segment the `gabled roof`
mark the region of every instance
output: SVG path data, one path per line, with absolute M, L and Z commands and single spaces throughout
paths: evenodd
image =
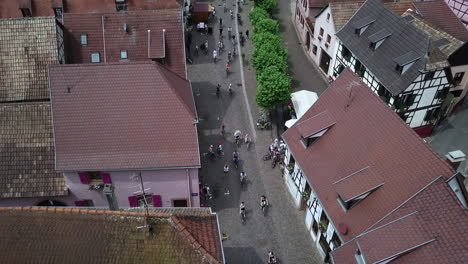
M 190 83 L 186 80 L 157 63 L 149 62 L 138 63 L 124 63 L 60 65 L 50 67 L 50 84 L 56 148 L 56 168 L 62 170 L 109 170 L 180 167 L 200 167 L 197 133 L 195 121 L 197 117 Z
M 54 145 L 49 103 L 47 102 L 28 103 L 0 104 L 0 118 L 1 122 L 0 131 L 0 198 L 18 198 L 33 197 L 60 196 L 67 195 L 68 191 L 62 174 L 54 170 Z
M 65 30 L 65 46 L 68 54 L 67 61 L 71 63 L 91 63 L 91 53 L 100 52 L 100 63 L 138 61 L 147 61 L 153 59 L 164 59 L 166 66 L 176 73 L 186 78 L 183 36 L 182 13 L 181 9 L 161 9 L 159 10 L 135 11 L 116 13 L 64 14 L 63 23 Z M 87 34 L 87 45 L 81 45 L 81 34 Z M 127 50 L 128 59 L 121 59 L 121 50 Z
M 74 260 L 84 263 L 200 263 L 224 263 L 224 259 L 218 226 L 217 215 L 212 213 L 210 209 L 192 208 L 184 213 L 168 209 L 158 210 L 154 209 L 150 210 L 147 222 L 151 224 L 153 230 L 152 234 L 147 227 L 139 228 L 145 225 L 145 212 L 131 210 L 125 211 L 114 211 L 99 209 L 83 209 L 35 207 L 22 207 L 8 208 L 0 208 L 0 232 L 2 236 L 0 263 L 68 263 Z
M 56 20 L 52 17 L 42 17 L 40 18 L 14 19 L 0 19 L 0 102 L 13 101 L 34 100 L 49 99 L 48 87 L 47 64 L 59 64 L 58 53 L 57 28 Z
M 349 260 L 354 258 L 355 251 L 359 248 L 367 264 L 393 256 L 399 256 L 391 263 L 425 263 L 429 264 L 450 263 L 464 263 L 468 258 L 466 247 L 468 240 L 466 234 L 468 219 L 468 212 L 464 209 L 448 186 L 443 177 L 439 177 L 408 200 L 397 207 L 373 227 L 332 252 L 333 262 L 337 264 L 344 263 L 350 263 Z
M 448 60 L 447 60 L 450 55 L 460 47 L 464 44 L 462 41 L 449 34 L 448 33 L 437 28 L 427 22 L 426 17 L 423 18 L 414 12 L 412 11 L 406 11 L 403 15 L 411 24 L 426 34 L 430 36 L 429 55 L 428 59 L 426 63 L 426 69 L 431 70 L 443 68 L 449 66 Z
M 370 89 L 353 73 L 346 68 L 340 75 L 296 124 L 325 111 L 335 120 L 336 124 L 311 146 L 304 148 L 298 128 L 295 124 L 282 135 L 296 161 L 307 177 L 312 188 L 317 195 L 334 226 L 342 224 L 348 228 L 348 233 L 340 236 L 346 241 L 363 232 L 385 216 L 393 209 L 436 178 L 442 176 L 448 178 L 454 174 L 453 169 L 443 160 Z M 374 176 L 364 178 L 361 185 L 375 186 L 383 182 L 384 184 L 349 210 L 345 212 L 337 200 L 339 189 L 335 182 L 365 167 L 370 167 Z M 355 182 L 347 186 L 349 193 L 357 193 L 354 190 Z
M 53 8 L 58 7 L 62 7 L 66 13 L 91 13 L 112 12 L 116 12 L 116 0 L 98 0 L 100 1 L 92 0 L 30 0 L 31 12 L 33 17 L 46 16 L 55 16 Z M 155 1 L 141 0 L 126 0 L 127 4 L 127 10 L 131 11 L 174 8 L 180 8 L 181 6 L 177 0 L 159 0 Z M 28 1 L 8 0 L 2 0 L 0 3 L 0 17 L 4 18 L 23 17 L 19 7 Z
M 468 41 L 468 31 L 463 24 L 452 11 L 443 0 L 427 0 L 423 1 L 415 1 L 414 4 L 418 13 L 423 16 L 425 20 L 429 21 L 432 25 L 464 42 Z
M 386 89 L 394 95 L 398 94 L 405 90 L 420 74 L 420 70 L 424 70 L 426 61 L 425 56 L 427 54 L 429 46 L 429 37 L 425 34 L 421 32 L 397 14 L 392 11 L 378 0 L 367 0 L 342 29 L 336 34 L 340 40 L 357 58 L 383 85 Z M 404 73 L 402 74 L 396 70 L 396 65 L 393 59 L 401 56 L 411 51 L 420 58 Z M 376 50 L 371 50 L 369 36 L 370 36 L 386 28 L 392 35 Z M 361 36 L 355 33 L 357 23 L 364 19 L 375 20 Z
M 361 0 L 345 1 L 341 0 L 339 1 L 331 1 L 329 5 L 330 5 L 331 10 L 336 32 L 339 31 L 349 20 L 354 14 L 361 6 L 365 2 Z M 409 9 L 414 9 L 414 5 L 411 1 L 405 2 L 407 1 L 401 1 L 395 2 L 386 0 L 384 3 L 386 6 L 396 13 L 401 15 L 402 14 Z

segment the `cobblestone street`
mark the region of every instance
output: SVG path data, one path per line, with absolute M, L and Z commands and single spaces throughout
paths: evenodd
M 236 9 L 234 0 L 226 0 L 228 12 L 223 13 L 223 1 L 210 2 L 216 9 L 216 19 L 211 21 L 212 34 L 201 33 L 193 29 L 192 34 L 191 56 L 194 64 L 188 64 L 188 74 L 192 84 L 200 121 L 199 126 L 200 153 L 206 153 L 212 143 L 215 147 L 220 141 L 224 149 L 224 156 L 213 158 L 204 158 L 202 162 L 201 179 L 216 191 L 214 199 L 207 202 L 206 206 L 210 206 L 219 216 L 221 231 L 229 236 L 223 243 L 227 263 L 266 263 L 268 250 L 273 250 L 281 263 L 322 263 L 304 224 L 304 212 L 293 207 L 292 201 L 277 167 L 273 170 L 270 163 L 261 160 L 276 133 L 274 130 L 256 131 L 253 126 L 258 114 L 258 110 L 255 104 L 256 85 L 254 71 L 250 66 L 251 44 L 248 39 L 244 46 L 234 45 L 227 38 L 227 27 L 231 26 L 236 33 L 236 40 L 240 39 L 237 32 L 249 30 L 252 37 L 252 29 L 248 20 L 248 12 L 252 7 L 253 1 L 246 2 L 241 8 L 242 25 L 237 26 L 234 20 L 230 19 L 229 8 Z M 239 150 L 241 162 L 239 169 L 235 169 L 232 162 L 234 139 L 233 134 L 238 128 L 243 134 L 250 133 L 254 142 L 248 151 L 243 144 Z M 223 29 L 225 49 L 215 65 L 212 55 L 213 49 L 220 38 L 219 31 L 219 16 L 223 21 Z M 227 50 L 237 49 L 236 54 L 246 53 L 245 60 L 240 64 L 241 56 L 237 55 L 231 66 L 231 73 L 226 78 L 225 67 L 227 60 Z M 262 193 L 266 195 L 270 203 L 266 217 L 260 211 L 260 197 Z M 239 203 L 245 201 L 247 208 L 247 220 L 243 226 L 239 214 Z M 207 40 L 210 48 L 209 53 L 199 52 L 198 56 L 194 54 L 196 44 L 200 45 Z M 247 183 L 240 187 L 239 174 L 243 169 L 247 175 Z M 225 140 L 221 137 L 220 128 L 223 122 L 226 126 Z M 216 93 L 216 86 L 219 82 L 221 86 L 221 93 L 218 99 Z M 223 173 L 223 167 L 226 163 L 231 167 L 228 174 Z M 228 84 L 231 83 L 234 91 L 231 97 L 228 92 Z

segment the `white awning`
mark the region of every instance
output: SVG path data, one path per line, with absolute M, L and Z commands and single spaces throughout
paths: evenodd
M 288 128 L 292 127 L 294 124 L 295 123 L 296 123 L 298 119 L 291 119 L 285 122 L 285 126 Z
M 297 117 L 297 119 L 300 119 L 309 108 L 318 100 L 318 96 L 317 93 L 305 90 L 302 90 L 291 94 L 291 98 Z

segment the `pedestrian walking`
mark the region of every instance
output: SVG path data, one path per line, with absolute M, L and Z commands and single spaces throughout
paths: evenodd
M 247 29 L 245 34 L 246 34 L 247 39 L 249 39 L 249 30 Z
M 229 168 L 228 164 L 225 164 L 223 169 L 224 173 L 228 173 L 229 172 Z
M 195 45 L 195 55 L 198 56 L 199 49 L 198 45 Z
M 220 26 L 222 26 L 222 22 L 223 22 L 222 18 L 220 16 L 219 21 Z
M 219 29 L 220 38 L 224 37 L 223 36 L 223 29 L 221 26 Z
M 235 35 L 232 35 L 232 42 L 234 46 L 235 44 Z
M 208 40 L 206 40 L 204 46 L 205 44 L 205 55 L 209 54 L 208 53 L 208 46 L 209 48 L 208 44 Z
M 217 52 L 215 48 L 213 51 L 213 58 L 215 64 L 217 61 Z
M 228 27 L 227 31 L 228 29 L 228 38 L 231 38 L 232 28 L 230 27 Z

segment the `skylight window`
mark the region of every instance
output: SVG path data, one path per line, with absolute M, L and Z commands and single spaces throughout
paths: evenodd
M 121 59 L 128 59 L 128 55 L 127 50 L 121 50 Z
M 81 34 L 80 41 L 81 39 L 81 44 L 82 46 L 86 46 L 88 43 L 87 34 Z
M 94 63 L 100 63 L 100 54 L 97 52 L 93 53 L 91 53 L 91 62 Z

